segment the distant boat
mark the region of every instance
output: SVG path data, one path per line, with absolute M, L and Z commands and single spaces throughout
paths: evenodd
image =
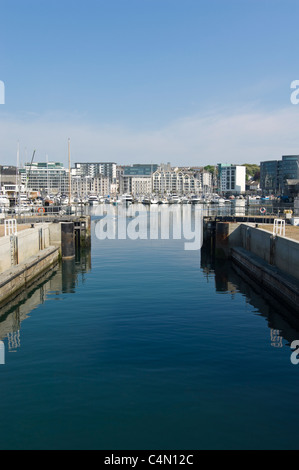
M 251 204 L 259 204 L 261 200 L 261 197 L 259 196 L 249 196 L 248 199 L 248 203 Z
M 225 199 L 220 197 L 221 196 L 213 196 L 215 197 L 211 198 L 211 203 L 218 204 L 223 204 L 225 203 Z
M 95 195 L 89 195 L 88 199 L 89 205 L 97 205 L 99 202 L 98 197 Z
M 184 195 L 181 199 L 181 203 L 184 204 L 189 204 L 190 202 L 189 198 L 185 196 Z
M 179 196 L 178 196 L 174 194 L 170 196 L 168 202 L 169 200 L 169 204 L 178 204 L 180 203 L 180 199 Z
M 193 204 L 200 204 L 198 203 L 202 202 L 202 200 L 199 196 L 195 195 L 192 195 L 190 199 L 190 203 Z
M 9 198 L 4 195 L 0 195 L 0 207 L 10 207 L 10 202 Z
M 159 200 L 157 198 L 153 197 L 152 199 L 151 197 L 150 203 L 153 204 L 158 204 L 159 202 Z
M 168 199 L 163 197 L 161 198 L 159 198 L 158 203 L 159 204 L 168 204 Z
M 143 197 L 142 202 L 142 204 L 146 205 L 150 205 L 151 203 L 151 198 L 149 197 L 145 197 L 147 196 Z
M 128 194 L 123 194 L 121 198 L 121 201 L 127 205 L 131 205 L 133 203 L 133 199 L 132 195 Z

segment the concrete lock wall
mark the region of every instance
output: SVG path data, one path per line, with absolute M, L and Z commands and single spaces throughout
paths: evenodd
M 5 237 L 0 238 L 0 272 L 2 272 L 11 267 L 10 245 L 10 241 L 9 237 Z
M 38 225 L 31 229 L 29 229 L 19 233 L 17 237 L 18 239 L 18 262 L 21 263 L 28 258 L 38 253 L 39 251 L 49 247 L 49 229 L 48 225 L 41 224 L 43 225 Z
M 242 224 L 240 227 L 241 231 L 241 243 L 239 246 L 256 255 L 271 265 L 276 267 L 287 274 L 299 279 L 299 243 L 291 239 L 273 234 L 265 230 L 246 224 Z
M 24 262 L 27 259 L 39 253 L 39 251 L 48 248 L 50 245 L 50 239 L 49 224 L 37 224 L 35 227 L 24 230 L 18 233 L 13 237 L 8 236 L 0 238 L 0 272 L 3 272 L 8 269 L 13 265 Z
M 44 249 L 37 255 L 31 256 L 24 262 L 18 265 L 14 266 L 2 273 L 0 273 L 0 304 L 1 306 L 10 299 L 23 288 L 35 279 L 43 272 L 58 261 L 58 248 L 54 247 L 51 247 Z
M 232 246 L 240 246 L 241 240 L 240 223 L 221 222 L 217 222 L 216 227 L 215 239 L 216 247 L 216 253 L 218 257 L 225 257 L 229 256 L 229 253 Z
M 271 247 L 273 236 L 270 232 L 250 226 L 247 224 L 242 224 L 240 228 L 241 230 L 241 246 L 245 249 L 252 252 L 261 258 L 269 263 L 271 262 Z
M 278 268 L 287 273 L 299 279 L 299 268 L 298 270 L 299 262 L 299 243 L 292 240 L 288 238 L 277 236 L 275 239 L 275 246 L 274 265 Z

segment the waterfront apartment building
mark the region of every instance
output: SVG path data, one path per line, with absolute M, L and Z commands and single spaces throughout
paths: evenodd
M 290 188 L 295 186 L 298 184 L 299 176 L 299 155 L 285 155 L 279 160 L 264 161 L 260 163 L 260 184 L 261 188 L 265 193 L 269 194 L 271 193 L 281 195 L 288 194 L 291 190 Z
M 233 195 L 241 194 L 245 192 L 246 188 L 246 167 L 244 166 L 229 164 L 218 164 L 218 189 L 221 194 L 225 194 L 227 193 Z
M 196 179 L 197 177 L 200 181 L 202 193 L 212 193 L 213 191 L 213 176 L 211 172 L 205 171 L 201 171 L 196 174 Z
M 117 165 L 113 162 L 75 162 L 75 168 L 73 173 L 77 176 L 81 176 L 85 177 L 86 176 L 95 177 L 101 175 L 109 178 L 112 183 L 116 183 L 116 171 Z
M 21 180 L 25 187 L 34 191 L 40 191 L 45 194 L 56 193 L 68 194 L 69 188 L 69 173 L 68 169 L 64 168 L 63 164 L 58 162 L 36 162 L 31 164 L 27 162 L 20 170 Z
M 185 173 L 177 169 L 166 171 L 162 170 L 158 170 L 154 173 L 152 178 L 153 182 L 153 192 L 157 194 L 162 194 L 173 193 L 177 194 L 198 193 L 202 192 L 202 187 L 200 179 L 195 176 L 191 173 Z
M 144 176 L 146 175 L 139 175 L 135 176 L 129 175 L 121 175 L 119 182 L 119 190 L 120 194 L 130 194 L 136 197 L 144 195 L 148 195 L 152 193 L 152 180 L 150 175 Z
M 152 176 L 153 172 L 157 170 L 158 166 L 157 164 L 136 164 L 128 166 L 124 166 L 119 174 L 119 191 L 122 195 L 126 193 L 131 194 L 136 197 L 152 193 Z
M 95 194 L 101 196 L 107 196 L 110 192 L 110 188 L 111 184 L 110 180 L 108 176 L 99 175 L 95 176 L 75 176 L 73 175 L 71 180 L 72 190 L 73 195 L 81 198 L 88 196 L 91 194 Z

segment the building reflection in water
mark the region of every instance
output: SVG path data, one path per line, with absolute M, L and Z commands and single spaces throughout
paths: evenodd
M 283 348 L 283 338 L 287 346 L 291 345 L 292 341 L 297 340 L 299 336 L 299 322 L 298 315 L 287 306 L 280 302 L 270 294 L 259 286 L 255 281 L 250 278 L 238 267 L 228 260 L 224 260 L 216 259 L 213 253 L 209 250 L 203 248 L 201 251 L 201 268 L 206 276 L 207 282 L 215 282 L 215 287 L 217 292 L 225 292 L 229 293 L 234 297 L 237 293 L 241 293 L 246 297 L 246 301 L 256 309 L 257 313 L 266 319 L 269 329 L 269 343 L 272 347 L 279 348 Z
M 30 312 L 45 302 L 50 293 L 74 293 L 77 285 L 85 282 L 86 275 L 91 269 L 91 251 L 86 249 L 77 252 L 76 257 L 72 260 L 62 261 L 54 267 L 46 272 L 28 288 L 0 309 L 0 365 L 1 363 L 1 345 L 6 338 L 7 344 L 8 352 L 16 352 L 21 345 L 21 322 L 29 318 Z

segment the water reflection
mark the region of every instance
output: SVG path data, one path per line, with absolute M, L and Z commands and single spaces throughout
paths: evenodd
M 29 317 L 31 311 L 35 309 L 40 305 L 44 303 L 51 294 L 70 293 L 75 292 L 77 285 L 85 282 L 86 273 L 91 270 L 91 251 L 86 249 L 77 252 L 75 259 L 62 261 L 43 274 L 38 280 L 33 283 L 24 291 L 0 309 L 0 365 L 1 363 L 1 344 L 4 344 L 2 340 L 7 340 L 7 344 L 8 352 L 16 352 L 21 344 L 21 323 Z
M 299 322 L 298 315 L 287 306 L 273 298 L 273 296 L 259 286 L 255 281 L 250 278 L 237 266 L 228 260 L 222 260 L 216 259 L 213 253 L 206 249 L 201 249 L 201 268 L 205 275 L 208 282 L 215 282 L 215 288 L 217 293 L 230 293 L 233 298 L 237 293 L 241 293 L 246 297 L 246 301 L 256 309 L 256 314 L 263 316 L 266 320 L 269 328 L 269 342 L 272 347 L 283 348 L 283 338 L 286 342 L 286 346 L 290 346 L 293 341 L 299 339 Z

